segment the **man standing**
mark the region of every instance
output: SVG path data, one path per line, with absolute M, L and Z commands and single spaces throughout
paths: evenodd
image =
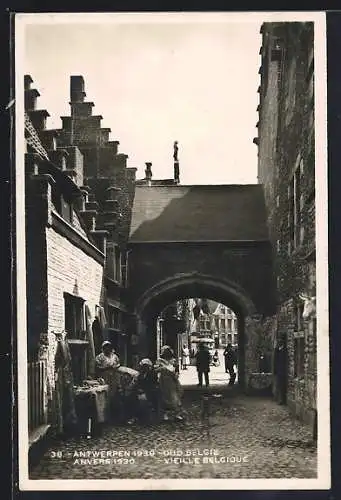
M 230 379 L 229 384 L 232 385 L 234 384 L 236 378 L 236 374 L 234 370 L 234 366 L 236 363 L 235 355 L 231 345 L 229 342 L 226 347 L 223 353 L 225 362 L 225 373 L 229 373 Z
M 196 365 L 198 376 L 199 386 L 202 387 L 203 377 L 204 374 L 206 388 L 209 386 L 210 357 L 210 353 L 203 343 L 198 343 L 198 350 L 196 354 Z
M 286 343 L 284 338 L 280 338 L 274 354 L 274 372 L 276 384 L 275 390 L 277 402 L 282 405 L 286 403 L 287 381 L 287 373 L 288 369 L 287 362 L 287 352 Z

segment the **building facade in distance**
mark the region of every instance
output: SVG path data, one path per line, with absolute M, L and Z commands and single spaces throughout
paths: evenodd
M 238 322 L 236 314 L 229 308 L 223 304 L 218 304 L 213 314 L 213 326 L 214 336 L 217 341 L 217 345 L 220 347 L 226 347 L 227 344 L 230 344 L 237 349 L 238 345 Z

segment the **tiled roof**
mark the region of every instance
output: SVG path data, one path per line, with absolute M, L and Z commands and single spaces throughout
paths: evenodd
M 268 240 L 268 235 L 265 204 L 262 185 L 195 185 L 193 186 L 136 186 L 130 233 L 130 242 L 167 242 L 194 241 L 215 241 Z

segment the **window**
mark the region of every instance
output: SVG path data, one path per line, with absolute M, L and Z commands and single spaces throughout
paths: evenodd
M 122 282 L 122 286 L 127 287 L 129 283 L 128 270 L 128 252 L 125 252 L 121 254 L 121 268 Z
M 230 317 L 227 321 L 227 328 L 229 332 L 232 330 L 232 320 Z
M 227 335 L 227 341 L 228 343 L 232 343 L 232 335 L 233 334 L 229 333 Z
M 55 210 L 61 215 L 61 195 L 58 189 L 54 187 L 52 189 L 52 203 Z
M 61 215 L 65 220 L 71 224 L 72 224 L 73 218 L 73 209 L 72 204 L 65 200 L 63 196 L 61 196 Z
M 289 199 L 289 206 L 288 221 L 289 235 L 289 239 L 291 250 L 295 247 L 295 208 L 294 187 L 294 180 L 292 180 L 290 185 L 289 188 L 290 192 Z
M 299 336 L 294 339 L 294 377 L 300 377 L 304 375 L 304 357 L 305 341 L 304 336 Z
M 85 323 L 84 300 L 81 298 L 64 292 L 65 324 L 65 330 L 68 334 L 67 337 L 70 348 L 71 356 L 71 366 L 73 377 L 73 383 L 78 386 L 86 378 L 88 370 L 87 363 L 87 344 L 85 328 Z
M 300 168 L 297 168 L 294 175 L 294 215 L 295 233 L 294 237 L 295 247 L 299 245 L 300 241 L 300 236 L 301 214 L 301 172 Z
M 226 330 L 226 323 L 225 319 L 221 319 L 221 328 L 222 330 Z
M 296 100 L 296 94 L 297 76 L 296 74 L 297 70 L 297 66 L 296 59 L 293 59 L 291 62 L 288 73 L 288 77 L 287 82 L 288 82 L 287 93 L 285 103 L 286 121 L 285 119 L 286 126 L 288 126 L 293 116 Z
M 121 317 L 120 310 L 114 307 L 110 306 L 108 308 L 108 319 L 109 327 L 116 330 L 119 330 L 121 325 Z
M 65 321 L 65 330 L 68 334 L 68 337 L 74 339 L 81 339 L 85 337 L 84 333 L 85 329 L 84 306 L 84 299 L 64 292 L 64 299 Z
M 304 304 L 302 303 L 298 303 L 300 304 L 296 304 L 294 308 L 294 326 L 295 332 L 302 332 L 304 328 L 302 316 L 304 308 Z
M 291 244 L 291 249 L 296 248 L 302 244 L 304 236 L 304 230 L 302 224 L 302 215 L 304 204 L 304 196 L 301 187 L 303 171 L 303 161 L 299 156 L 296 163 L 296 167 L 290 184 L 288 188 L 289 206 L 288 224 L 289 228 L 289 240 Z
M 121 280 L 121 252 L 118 246 L 116 246 L 115 249 L 115 281 L 119 282 L 120 284 Z
M 122 274 L 121 271 L 121 253 L 119 247 L 111 242 L 108 242 L 106 252 L 106 271 L 108 276 L 112 279 L 120 283 Z

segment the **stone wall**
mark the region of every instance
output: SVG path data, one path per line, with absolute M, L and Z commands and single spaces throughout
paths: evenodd
M 314 319 L 302 322 L 302 332 L 297 332 L 295 303 L 292 298 L 279 306 L 277 315 L 272 318 L 272 324 L 269 328 L 273 327 L 277 338 L 286 337 L 288 356 L 288 370 L 287 403 L 295 415 L 313 425 L 314 413 L 317 407 L 317 395 L 316 391 L 317 387 L 316 340 L 316 327 Z M 295 359 L 297 355 L 295 351 L 295 338 L 297 338 L 298 334 L 302 336 L 304 343 L 303 366 L 303 373 L 299 375 L 295 375 Z M 274 346 L 275 348 L 276 338 L 274 338 Z
M 257 243 L 247 246 L 240 246 L 218 243 L 201 244 L 195 243 L 178 244 L 174 243 L 160 244 L 131 244 L 130 264 L 129 269 L 132 287 L 131 292 L 131 297 L 133 304 L 146 291 L 161 281 L 181 273 L 189 273 L 196 272 L 229 280 L 243 288 L 255 305 L 257 311 L 261 314 L 269 315 L 272 307 L 274 291 L 271 256 L 271 247 L 266 243 Z
M 302 302 L 298 296 L 302 293 L 315 296 L 315 195 L 314 112 L 313 27 L 312 23 L 265 23 L 262 28 L 262 55 L 258 136 L 258 168 L 259 182 L 263 183 L 268 214 L 269 233 L 272 243 L 277 283 L 277 315 L 269 320 L 268 329 L 273 330 L 274 344 L 277 338 L 284 337 L 287 343 L 288 353 L 288 387 L 287 398 L 288 404 L 295 414 L 303 418 L 311 419 L 311 410 L 316 407 L 316 329 L 313 323 L 309 324 L 302 321 L 300 310 Z M 298 355 L 297 342 L 295 348 L 295 339 L 301 334 L 304 350 L 304 362 L 303 373 L 299 378 L 295 374 L 295 359 Z M 295 192 L 299 192 L 299 197 L 294 205 Z M 299 191 L 295 179 L 299 177 Z M 299 320 L 302 326 L 297 330 Z M 297 206 L 301 207 L 298 215 Z

